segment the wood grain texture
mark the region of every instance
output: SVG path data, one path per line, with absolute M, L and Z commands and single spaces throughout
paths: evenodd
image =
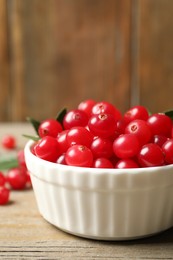
M 11 69 L 12 87 L 14 93 L 12 99 L 12 120 L 24 120 L 27 115 L 31 115 L 37 118 L 42 118 L 54 116 L 58 110 L 65 106 L 69 108 L 75 107 L 80 101 L 89 98 L 100 100 L 105 99 L 116 104 L 121 110 L 126 110 L 129 104 L 130 82 L 130 41 L 131 19 L 131 1 L 127 0 L 118 1 L 110 0 L 106 1 L 102 0 L 78 0 L 74 1 L 68 0 L 52 0 L 48 1 L 42 0 L 17 0 L 13 1 L 8 1 L 8 9 L 11 57 L 11 61 L 12 65 Z
M 9 69 L 8 44 L 7 25 L 7 14 L 6 1 L 4 0 L 0 0 L 0 92 L 1 90 L 0 97 L 0 120 L 4 120 L 5 121 L 9 119 L 10 119 L 9 107 L 10 101 L 9 95 L 10 91 L 9 80 Z
M 173 1 L 167 0 L 164 1 L 160 0 L 139 0 L 140 6 L 140 68 L 139 70 L 141 99 L 141 103 L 147 105 L 151 112 L 164 111 L 173 108 L 172 96 L 173 92 L 173 50 L 172 46 L 173 32 L 172 20 L 173 12 Z
M 48 260 L 59 260 L 63 259 L 82 260 L 88 259 L 103 260 L 115 259 L 122 260 L 136 259 L 141 260 L 169 260 L 173 259 L 173 228 L 154 236 L 138 240 L 124 241 L 100 241 L 81 238 L 66 233 L 58 229 L 44 220 L 39 213 L 33 191 L 31 190 L 27 190 L 23 191 L 13 191 L 10 198 L 10 203 L 6 206 L 0 206 L 0 259 L 17 260 L 34 259 L 41 260 L 45 259 Z M 11 123 L 5 124 L 0 123 L 0 138 L 11 129 L 18 140 L 18 143 L 21 149 L 25 144 L 26 140 L 20 136 L 24 133 L 32 134 L 33 132 L 32 128 L 27 124 Z
M 114 242 L 107 242 L 84 239 L 63 232 L 50 224 L 43 219 L 38 212 L 33 191 L 26 191 L 24 192 L 14 192 L 11 196 L 11 202 L 7 207 L 2 207 L 0 217 L 0 259 L 106 259 L 123 259 L 127 260 L 132 259 L 141 259 L 145 260 L 154 259 L 173 259 L 173 228 L 156 236 L 144 239 L 134 241 Z
M 8 28 L 9 38 L 10 60 L 10 86 L 11 92 L 9 93 L 11 98 L 10 108 L 11 110 L 11 120 L 14 121 L 19 121 L 25 117 L 25 97 L 24 90 L 25 92 L 24 81 L 24 63 L 23 50 L 24 52 L 23 41 L 21 31 L 22 24 L 21 15 L 22 11 L 21 9 L 21 5 L 19 0 L 15 0 L 13 1 L 9 1 L 7 2 L 8 12 Z
M 173 29 L 172 25 L 173 7 L 173 1 L 169 0 L 51 0 L 6 0 L 0 0 L 1 5 L 0 16 L 0 87 L 1 91 L 0 100 L 0 121 L 25 121 L 27 115 L 40 119 L 55 116 L 62 107 L 73 108 L 77 106 L 79 102 L 85 99 L 92 98 L 98 101 L 106 100 L 115 104 L 124 112 L 131 106 L 137 104 L 145 105 L 153 112 L 166 110 L 172 108 L 173 79 L 172 75 L 173 65 L 173 52 L 172 47 Z

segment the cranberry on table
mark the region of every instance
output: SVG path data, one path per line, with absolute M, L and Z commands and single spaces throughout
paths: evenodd
M 10 169 L 7 173 L 7 181 L 12 189 L 17 190 L 22 190 L 26 187 L 27 179 L 28 181 L 27 177 L 26 173 L 25 173 L 19 168 L 14 168 Z
M 11 150 L 16 148 L 16 138 L 12 135 L 7 135 L 3 136 L 1 141 L 2 145 L 5 149 L 7 149 Z
M 0 186 L 4 186 L 6 182 L 6 179 L 3 173 L 0 171 Z
M 4 205 L 8 203 L 10 194 L 10 190 L 4 186 L 0 186 L 0 205 Z
M 10 196 L 11 190 L 22 190 L 26 188 L 31 188 L 32 185 L 31 182 L 30 176 L 27 169 L 25 159 L 24 152 L 23 148 L 22 150 L 17 150 L 15 151 L 15 155 L 11 156 L 11 154 L 8 159 L 8 155 L 9 151 L 6 151 L 6 155 L 1 160 L 0 165 L 1 169 L 5 169 L 5 173 L 0 171 L 0 205 L 4 205 L 8 204 Z M 4 148 L 8 149 L 12 149 L 16 148 L 16 138 L 12 135 L 7 135 L 2 138 L 1 142 Z

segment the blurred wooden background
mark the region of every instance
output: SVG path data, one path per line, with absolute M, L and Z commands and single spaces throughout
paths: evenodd
M 106 100 L 115 104 L 124 112 L 130 106 L 137 104 L 146 105 L 152 112 L 167 110 L 173 107 L 173 0 L 167 0 L 35 0 L 0 0 L 0 121 L 25 121 L 26 116 L 31 116 L 37 119 L 43 119 L 47 117 L 53 117 L 62 107 L 73 108 L 82 100 L 90 98 L 99 100 Z

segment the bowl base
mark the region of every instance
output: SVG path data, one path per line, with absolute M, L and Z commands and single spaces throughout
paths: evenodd
M 161 230 L 157 232 L 147 234 L 136 236 L 124 236 L 120 237 L 112 236 L 113 237 L 100 236 L 87 234 L 83 234 L 71 231 L 68 230 L 60 227 L 52 223 L 48 220 L 43 217 L 48 223 L 52 225 L 56 228 L 68 234 L 78 237 L 94 240 L 105 241 L 127 241 L 134 240 L 143 239 L 158 235 L 163 232 L 171 228 L 172 227 L 170 227 L 166 229 Z

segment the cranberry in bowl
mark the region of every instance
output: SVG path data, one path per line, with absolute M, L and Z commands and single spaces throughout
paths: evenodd
M 146 108 L 139 106 L 129 109 L 124 115 L 107 102 L 95 102 L 91 100 L 86 103 L 85 102 L 76 109 L 65 115 L 57 129 L 52 128 L 52 119 L 43 124 L 39 124 L 42 134 L 37 141 L 29 140 L 25 147 L 25 158 L 27 167 L 30 174 L 39 212 L 47 221 L 63 231 L 82 237 L 103 240 L 127 240 L 140 238 L 153 235 L 173 227 L 173 134 L 172 121 L 165 113 L 150 115 Z
M 172 227 L 173 225 L 173 165 L 155 167 L 122 169 L 114 169 L 67 166 L 67 165 L 53 163 L 39 158 L 32 153 L 33 140 L 26 143 L 25 152 L 26 163 L 30 174 L 34 192 L 40 214 L 49 222 L 60 229 L 75 235 L 94 239 L 109 240 L 121 240 L 134 239 L 152 235 Z

